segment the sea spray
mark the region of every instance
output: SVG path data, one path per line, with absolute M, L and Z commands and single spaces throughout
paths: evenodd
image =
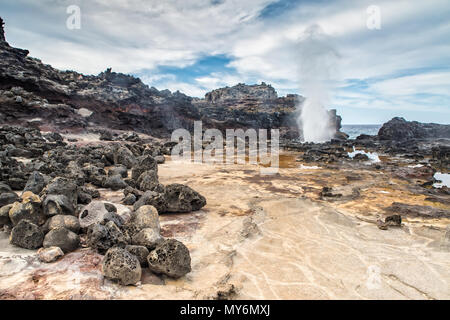
M 329 141 L 333 136 L 335 132 L 335 125 L 332 123 L 326 107 L 329 103 L 330 99 L 330 92 L 333 86 L 331 74 L 335 71 L 339 55 L 335 49 L 331 46 L 329 39 L 318 25 L 312 25 L 306 29 L 299 42 L 299 79 L 301 92 L 306 96 L 306 100 L 302 104 L 297 106 L 300 110 L 300 114 L 297 119 L 297 123 L 303 134 L 303 140 L 306 142 L 322 142 Z

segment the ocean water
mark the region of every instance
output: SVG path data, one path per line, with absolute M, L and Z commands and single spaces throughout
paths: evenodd
M 346 133 L 347 134 L 348 134 L 350 139 L 354 139 L 358 136 L 362 134 L 372 135 L 376 135 L 378 134 L 378 130 L 380 129 L 382 125 L 342 125 L 341 131 Z

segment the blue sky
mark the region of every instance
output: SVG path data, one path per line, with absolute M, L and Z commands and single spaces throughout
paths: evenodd
M 157 0 L 1 0 L 0 14 L 6 22 L 7 39 L 12 45 L 29 49 L 33 56 L 60 69 L 70 69 L 89 74 L 97 74 L 110 66 L 115 71 L 136 75 L 149 85 L 161 89 L 178 90 L 192 96 L 203 97 L 205 93 L 215 88 L 243 83 L 250 84 L 264 82 L 272 84 L 281 96 L 290 93 L 302 93 L 305 79 L 299 75 L 300 55 L 300 37 L 309 26 L 318 24 L 327 37 L 329 44 L 340 54 L 331 74 L 329 107 L 337 109 L 346 124 L 367 123 L 382 123 L 395 116 L 426 122 L 450 123 L 450 2 L 446 0 L 399 0 L 317 1 L 295 0 Z M 81 8 L 81 30 L 66 29 L 67 7 L 74 4 Z M 367 7 L 374 4 L 380 9 L 381 29 L 367 29 Z

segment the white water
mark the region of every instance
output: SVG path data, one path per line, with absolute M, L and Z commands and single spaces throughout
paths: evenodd
M 364 154 L 368 156 L 369 160 L 369 161 L 374 162 L 379 162 L 381 161 L 379 158 L 378 154 L 374 152 L 374 153 L 363 151 L 365 150 L 356 150 L 354 146 L 353 148 L 353 152 L 349 152 L 348 155 L 351 158 L 355 157 L 355 155 L 360 154 Z
M 450 189 L 450 174 L 443 173 L 439 172 L 434 173 L 434 177 L 436 180 L 440 180 L 441 182 L 434 183 L 433 186 L 436 188 L 441 188 L 444 186 L 449 187 Z
M 333 126 L 330 122 L 330 118 L 325 106 L 329 105 L 330 99 L 331 83 L 331 73 L 335 74 L 334 70 L 336 65 L 338 54 L 330 44 L 330 42 L 319 26 L 314 25 L 307 28 L 300 40 L 300 48 L 299 52 L 300 58 L 299 77 L 301 92 L 305 95 L 306 99 L 301 106 L 301 111 L 297 122 L 303 133 L 303 138 L 305 142 L 315 142 L 315 143 L 328 141 L 332 138 L 335 131 Z

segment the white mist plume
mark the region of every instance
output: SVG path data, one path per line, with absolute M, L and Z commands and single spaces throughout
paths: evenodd
M 327 111 L 326 107 L 329 103 L 330 97 L 330 92 L 333 86 L 331 79 L 331 72 L 335 71 L 337 62 L 338 54 L 336 50 L 331 46 L 330 41 L 319 26 L 314 25 L 307 28 L 301 37 L 299 45 L 300 46 L 299 55 L 300 60 L 299 73 L 300 88 L 302 93 L 306 98 L 301 106 L 301 112 L 297 122 L 303 133 L 304 142 L 323 142 L 328 141 L 332 138 L 335 131 L 334 123 L 330 123 L 330 117 Z

